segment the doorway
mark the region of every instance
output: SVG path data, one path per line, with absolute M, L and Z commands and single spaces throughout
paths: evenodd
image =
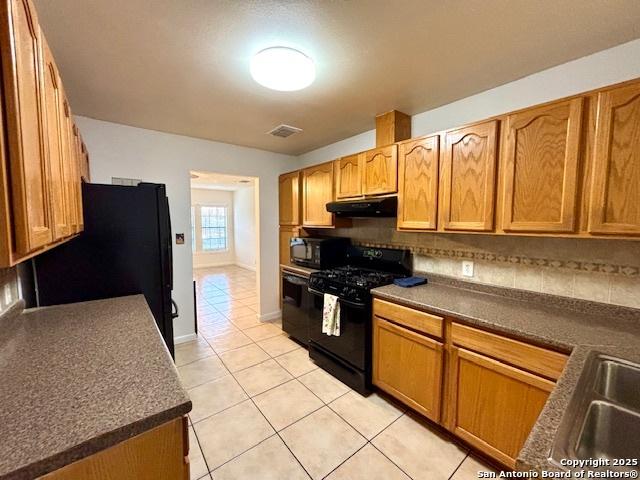
M 197 331 L 203 335 L 213 319 L 234 320 L 244 324 L 256 322 L 260 313 L 259 290 L 257 271 L 259 267 L 259 225 L 258 178 L 252 177 L 227 175 L 213 172 L 191 171 L 191 242 L 197 313 Z

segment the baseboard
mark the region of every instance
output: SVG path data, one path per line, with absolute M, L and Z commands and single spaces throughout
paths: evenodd
M 174 337 L 174 345 L 178 345 L 179 344 L 184 343 L 195 340 L 197 339 L 197 335 L 196 333 L 192 333 L 192 334 Z
M 232 262 L 226 261 L 224 262 L 211 262 L 202 264 L 198 264 L 197 267 L 194 263 L 193 268 L 194 269 L 207 268 L 216 267 L 229 266 L 236 265 Z
M 244 264 L 240 262 L 236 262 L 235 265 L 242 268 L 253 271 L 256 271 L 256 267 L 257 266 L 253 265 Z
M 269 321 L 277 319 L 281 317 L 281 310 L 276 310 L 278 311 L 271 312 L 266 314 L 258 315 L 258 319 L 263 322 L 265 321 Z

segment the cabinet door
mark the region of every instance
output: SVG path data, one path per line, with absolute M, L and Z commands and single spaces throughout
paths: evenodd
M 635 84 L 600 93 L 598 97 L 598 109 L 594 152 L 592 160 L 592 182 L 590 198 L 588 232 L 598 234 L 640 235 L 640 84 Z
M 453 347 L 452 353 L 450 401 L 453 412 L 451 416 L 453 432 L 472 445 L 504 464 L 514 468 L 517 457 L 522 447 L 541 411 L 554 384 L 550 381 L 470 351 Z
M 434 421 L 439 422 L 442 389 L 443 347 L 441 343 L 375 316 L 374 315 L 373 348 L 373 384 L 404 402 Z
M 189 478 L 189 458 L 188 420 L 184 417 L 173 420 L 139 434 L 89 456 L 85 457 L 39 478 L 43 480 L 99 480 L 110 479 L 127 480 L 160 479 L 184 480 Z
M 362 195 L 362 174 L 364 154 L 355 154 L 336 160 L 336 198 L 347 198 L 358 197 Z
M 576 224 L 576 209 L 578 201 L 578 180 L 582 110 L 583 98 L 571 100 L 528 110 L 508 116 L 506 122 L 506 141 L 502 165 L 504 169 L 504 191 L 503 230 L 508 231 L 551 232 L 574 232 Z
M 53 228 L 49 206 L 47 179 L 49 175 L 47 170 L 45 138 L 42 117 L 42 95 L 40 79 L 41 69 L 39 39 L 39 28 L 34 8 L 29 0 L 9 0 L 2 3 L 1 9 L 0 27 L 2 56 L 2 71 L 6 111 L 8 148 L 10 161 L 10 172 L 12 187 L 13 215 L 16 253 L 20 256 L 31 252 L 50 243 L 53 238 Z
M 326 204 L 333 201 L 333 174 L 334 162 L 330 162 L 308 168 L 303 171 L 303 225 L 314 227 L 333 227 L 333 215 L 326 210 Z
M 61 109 L 62 105 L 60 94 L 60 80 L 55 62 L 45 38 L 41 35 L 41 43 L 43 63 L 43 92 L 45 127 L 47 143 L 47 162 L 50 175 L 49 182 L 49 189 L 52 217 L 54 229 L 54 241 L 63 238 L 70 234 L 69 216 L 67 206 L 67 201 L 65 192 L 66 164 L 64 160 L 62 137 L 65 133 Z
M 81 156 L 82 164 L 82 177 L 86 182 L 90 182 L 90 172 L 89 157 L 87 148 L 84 142 L 82 142 L 82 158 Z
M 364 153 L 364 195 L 369 195 L 388 194 L 397 192 L 397 145 L 392 145 L 384 147 L 377 148 Z
M 80 143 L 79 132 L 76 125 L 72 124 L 73 171 L 72 184 L 73 192 L 75 200 L 75 221 L 74 228 L 75 232 L 81 232 L 84 226 L 83 219 L 82 198 L 80 160 Z
M 438 183 L 439 165 L 439 136 L 436 135 L 409 142 L 402 143 L 399 147 L 398 167 L 399 171 L 398 210 L 397 225 L 398 229 L 411 229 L 432 230 L 436 229 L 437 223 Z
M 279 177 L 279 219 L 280 225 L 296 226 L 300 224 L 300 210 L 299 206 L 300 202 L 300 171 L 284 174 Z
M 75 186 L 77 181 L 75 163 L 75 149 L 73 141 L 72 122 L 71 113 L 69 105 L 63 90 L 61 91 L 61 138 L 64 168 L 65 201 L 70 234 L 78 233 L 77 202 L 77 190 Z
M 447 132 L 441 184 L 442 194 L 443 226 L 445 230 L 489 231 L 494 229 L 495 184 L 496 162 L 497 121 L 490 121 Z
M 299 227 L 280 227 L 279 232 L 279 263 L 282 264 L 287 265 L 291 263 L 290 258 L 290 239 L 299 235 Z

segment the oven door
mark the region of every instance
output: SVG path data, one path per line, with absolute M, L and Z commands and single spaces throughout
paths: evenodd
M 370 303 L 356 303 L 340 299 L 340 336 L 328 336 L 322 332 L 322 321 L 324 297 L 323 293 L 313 290 L 309 290 L 313 296 L 310 314 L 309 333 L 310 341 L 317 346 L 362 371 L 367 370 L 368 346 L 370 342 Z
M 309 340 L 309 312 L 313 297 L 308 291 L 308 278 L 283 272 L 281 289 L 282 295 L 282 329 L 292 337 L 306 345 Z

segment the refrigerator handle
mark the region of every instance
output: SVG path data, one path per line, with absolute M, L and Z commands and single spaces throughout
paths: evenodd
M 173 287 L 173 260 L 172 247 L 173 243 L 172 232 L 171 220 L 169 206 L 168 197 L 165 197 L 167 215 L 168 229 L 168 243 L 167 248 L 169 267 L 168 271 L 169 279 L 169 285 L 172 291 Z M 176 309 L 177 312 L 177 306 Z
M 172 299 L 171 298 L 171 302 L 175 311 L 172 311 L 171 318 L 174 319 L 178 317 L 179 316 L 179 312 L 177 303 Z

